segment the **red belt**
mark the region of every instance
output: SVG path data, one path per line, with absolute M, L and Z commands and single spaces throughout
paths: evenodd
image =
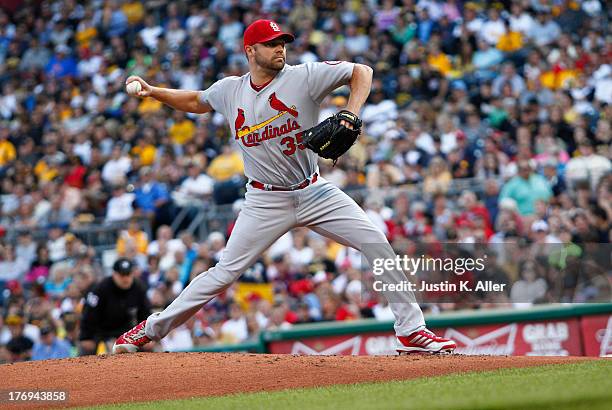
M 251 181 L 250 185 L 257 189 L 269 191 L 292 191 L 299 190 L 303 189 L 316 182 L 318 177 L 318 173 L 314 173 L 312 177 L 305 180 L 299 184 L 291 187 L 283 187 L 275 186 L 268 184 L 264 184 L 260 182 L 256 181 Z

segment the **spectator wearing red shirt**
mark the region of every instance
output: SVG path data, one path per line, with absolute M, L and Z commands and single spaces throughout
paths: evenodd
M 87 173 L 87 168 L 83 164 L 81 160 L 78 156 L 72 156 L 69 158 L 70 164 L 68 173 L 64 179 L 64 183 L 69 186 L 80 189 L 84 188 L 84 183 L 85 177 Z
M 459 202 L 463 210 L 455 219 L 455 223 L 459 225 L 465 222 L 475 224 L 478 218 L 482 218 L 484 221 L 484 231 L 486 239 L 490 238 L 494 233 L 494 232 L 489 212 L 485 206 L 479 202 L 475 193 L 470 191 L 464 191 L 459 200 Z

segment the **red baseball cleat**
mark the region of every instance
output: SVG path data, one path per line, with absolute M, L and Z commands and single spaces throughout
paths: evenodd
M 436 336 L 435 334 L 427 329 L 423 329 L 406 336 L 397 336 L 397 338 L 399 345 L 395 350 L 400 354 L 425 353 L 437 354 L 442 353 L 452 353 L 456 347 L 456 343 L 452 340 L 445 338 Z
M 138 352 L 139 348 L 152 341 L 145 333 L 145 328 L 146 320 L 140 323 L 130 330 L 121 335 L 116 341 L 113 346 L 112 351 L 113 354 L 130 353 Z

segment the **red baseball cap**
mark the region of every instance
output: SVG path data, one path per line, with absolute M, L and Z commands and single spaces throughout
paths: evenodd
M 253 22 L 245 29 L 243 38 L 244 48 L 247 46 L 251 46 L 258 43 L 264 43 L 280 37 L 284 37 L 286 42 L 293 42 L 295 38 L 292 34 L 284 32 L 277 23 L 271 20 L 260 19 Z

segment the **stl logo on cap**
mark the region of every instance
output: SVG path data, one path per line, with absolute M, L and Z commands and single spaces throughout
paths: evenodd
M 283 31 L 277 23 L 271 20 L 260 19 L 253 22 L 245 29 L 243 39 L 244 47 L 251 46 L 258 43 L 264 43 L 282 37 L 287 44 L 295 40 L 292 34 Z

